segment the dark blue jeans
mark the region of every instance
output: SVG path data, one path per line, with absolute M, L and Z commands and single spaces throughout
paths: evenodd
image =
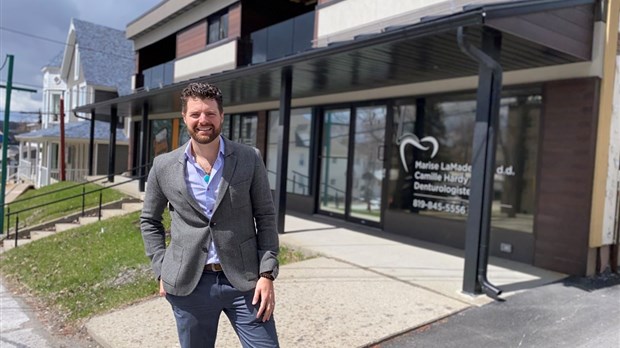
M 279 347 L 274 318 L 273 315 L 266 323 L 255 317 L 260 303 L 252 305 L 254 290 L 242 292 L 234 288 L 227 279 L 223 272 L 204 272 L 195 290 L 189 296 L 182 296 L 166 295 L 167 300 L 172 306 L 177 325 L 179 340 L 182 348 L 197 348 L 214 347 L 216 339 L 219 318 L 222 311 L 226 314 L 234 328 L 244 348 L 264 347 L 268 348 Z

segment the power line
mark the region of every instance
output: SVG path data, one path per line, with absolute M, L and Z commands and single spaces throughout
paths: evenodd
M 64 46 L 75 47 L 75 45 L 64 42 L 57 40 L 41 36 L 32 34 L 2 26 L 0 26 L 0 30 L 2 30 L 29 37 L 62 45 Z M 118 57 L 123 59 L 134 60 L 134 57 L 129 57 L 120 55 L 110 52 L 103 51 L 88 47 L 84 47 L 81 45 L 79 45 L 79 49 L 82 49 L 105 54 Z
M 72 88 L 57 89 L 53 89 L 53 90 L 58 92 L 59 91 L 65 94 L 69 94 L 73 95 L 76 91 L 79 96 L 80 95 L 84 95 L 88 97 L 96 95 L 96 90 L 95 92 L 85 91 L 80 91 L 80 87 L 81 88 L 86 86 L 82 86 L 76 85 L 78 89 L 76 90 Z M 13 82 L 14 87 L 15 86 L 25 86 L 32 87 L 40 89 L 39 93 L 43 93 L 43 86 L 41 85 L 28 84 L 28 83 Z M 4 81 L 0 80 L 0 84 L 6 84 L 6 81 Z M 86 87 L 90 87 L 87 84 Z
M 16 30 L 0 26 L 0 30 L 3 30 L 22 35 L 42 40 L 59 44 L 64 45 L 71 46 L 73 45 L 70 45 L 65 42 L 36 35 Z
M 0 71 L 3 69 L 8 59 L 8 55 L 4 57 L 6 58 L 5 59 L 1 67 L 0 66 Z

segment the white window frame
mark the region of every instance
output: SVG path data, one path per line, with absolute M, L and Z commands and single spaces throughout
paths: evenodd
M 75 44 L 75 50 L 74 69 L 74 80 L 79 80 L 80 74 L 80 57 L 78 44 Z

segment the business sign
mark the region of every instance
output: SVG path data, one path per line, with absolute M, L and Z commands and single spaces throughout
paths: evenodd
M 417 210 L 425 210 L 466 216 L 470 191 L 471 171 L 472 167 L 469 163 L 447 162 L 434 160 L 439 150 L 439 144 L 436 138 L 430 136 L 426 136 L 420 139 L 413 133 L 405 133 L 398 140 L 399 152 L 402 166 L 407 173 L 411 174 L 413 182 L 413 197 L 412 206 Z M 430 155 L 424 157 L 429 160 L 413 160 L 413 163 L 407 163 L 406 152 L 410 146 L 420 151 L 426 152 Z M 501 166 L 497 167 L 496 174 L 506 176 L 515 176 L 513 166 Z

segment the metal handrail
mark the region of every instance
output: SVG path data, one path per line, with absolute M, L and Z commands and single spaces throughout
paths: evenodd
M 107 179 L 107 177 L 103 177 L 88 181 L 79 183 L 52 191 L 44 193 L 38 195 L 25 198 L 6 203 L 3 205 L 8 206 L 9 204 L 13 204 L 22 202 L 37 198 L 54 193 L 56 193 L 75 188 L 75 187 L 84 186 L 90 183 L 94 183 L 101 180 Z M 130 169 L 131 171 L 136 170 L 145 166 L 149 166 L 151 164 L 149 163 L 143 165 L 135 167 Z M 120 173 L 116 175 L 123 174 Z
M 15 214 L 16 218 L 16 222 L 14 232 L 15 247 L 18 247 L 19 225 L 19 214 L 28 211 L 36 209 L 68 200 L 82 197 L 82 205 L 81 216 L 84 216 L 85 212 L 85 195 L 99 192 L 98 216 L 98 220 L 101 220 L 102 214 L 101 215 L 102 207 L 102 197 L 103 191 L 114 187 L 126 184 L 133 181 L 147 177 L 148 174 L 145 175 L 134 177 L 129 180 L 117 183 L 97 189 L 85 192 L 85 186 L 82 186 L 82 193 L 61 199 L 29 207 L 12 213 L 9 206 L 7 209 L 6 219 L 7 223 L 6 232 L 8 237 L 10 230 L 10 217 Z M 88 182 L 53 191 L 51 192 L 57 192 L 72 188 L 101 180 L 97 179 Z M 34 197 L 41 197 L 50 193 L 47 193 L 27 198 L 20 201 L 25 201 Z M 132 170 L 140 168 L 144 166 L 149 166 L 151 164 L 149 163 L 130 169 Z M 3 226 L 0 226 L 0 233 L 2 232 Z M 12 204 L 19 201 L 13 201 Z
M 292 179 L 287 176 L 286 180 L 287 182 L 291 182 L 294 186 L 295 188 L 295 185 L 300 185 L 303 190 L 303 194 L 306 194 L 306 189 L 309 189 L 310 185 L 302 183 L 296 180 L 294 175 Z M 305 179 L 309 179 L 309 176 L 306 175 L 293 170 L 294 171 L 290 171 L 295 175 L 298 175 L 303 178 Z M 269 171 L 267 172 L 276 175 L 278 174 L 276 172 L 272 170 L 267 170 Z M 293 190 L 295 191 L 294 187 Z M 292 192 L 295 193 L 297 192 Z

